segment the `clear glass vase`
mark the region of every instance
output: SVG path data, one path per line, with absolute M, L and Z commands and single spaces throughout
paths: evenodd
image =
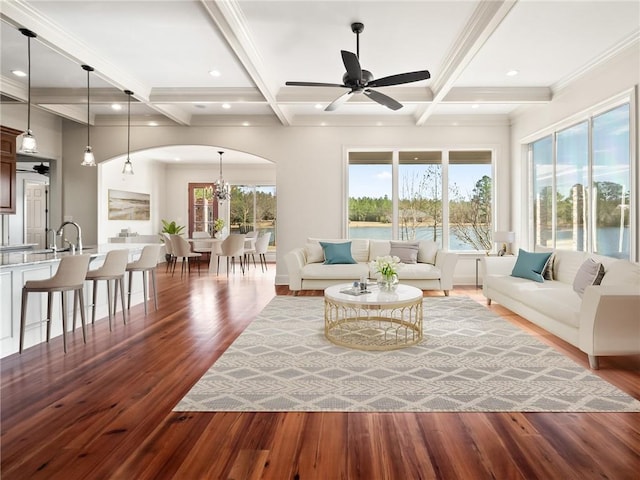
M 381 291 L 395 291 L 399 282 L 396 274 L 393 274 L 385 276 L 381 276 L 378 282 L 378 286 Z

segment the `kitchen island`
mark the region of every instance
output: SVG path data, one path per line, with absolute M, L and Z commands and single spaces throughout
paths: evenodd
M 48 250 L 26 250 L 19 252 L 15 251 L 0 253 L 0 358 L 18 352 L 19 348 L 21 301 L 22 288 L 26 281 L 50 278 L 56 271 L 61 258 L 71 255 L 77 255 L 81 252 L 62 251 L 54 252 Z M 25 331 L 25 349 L 46 341 L 46 323 L 47 294 L 31 294 L 28 299 L 29 303 Z M 107 253 L 112 250 L 125 249 L 129 250 L 129 262 L 137 259 L 145 244 L 107 244 L 84 248 L 82 254 L 91 256 L 89 270 L 101 266 Z M 108 316 L 106 282 L 99 282 L 96 309 L 96 318 L 104 319 Z M 61 307 L 57 292 L 54 296 L 51 330 L 51 338 L 62 334 Z M 133 280 L 131 300 L 132 306 L 143 302 L 143 287 L 141 275 L 134 275 Z M 91 282 L 85 282 L 84 296 L 87 319 L 91 318 L 90 311 L 92 303 Z M 68 318 L 72 319 L 73 302 L 68 302 Z M 80 328 L 79 317 L 75 327 Z M 67 327 L 72 328 L 72 320 Z M 91 334 L 90 328 L 87 335 Z

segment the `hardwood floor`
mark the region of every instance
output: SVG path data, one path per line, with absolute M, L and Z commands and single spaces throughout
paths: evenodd
M 302 479 L 564 479 L 636 479 L 640 468 L 640 414 L 542 413 L 177 413 L 170 410 L 276 294 L 289 294 L 286 287 L 274 287 L 274 265 L 266 275 L 252 268 L 249 274 L 218 278 L 214 275 L 168 276 L 159 268 L 159 310 L 145 317 L 142 304 L 132 309 L 129 323 L 123 326 L 120 314 L 111 334 L 105 318 L 89 328 L 86 346 L 79 331 L 69 336 L 68 354 L 63 354 L 60 338 L 1 360 L 1 474 L 3 479 Z M 640 400 L 640 357 L 602 358 L 599 375 Z M 490 308 L 587 367 L 586 355 L 495 304 Z M 452 295 L 468 295 L 484 304 L 481 292 L 471 287 L 454 289 Z

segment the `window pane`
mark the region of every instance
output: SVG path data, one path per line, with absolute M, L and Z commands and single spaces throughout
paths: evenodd
M 256 186 L 256 230 L 259 230 L 261 235 L 267 232 L 271 232 L 271 236 L 269 244 L 271 246 L 276 246 L 276 207 L 277 203 L 276 190 L 275 186 Z
M 542 246 L 553 247 L 552 228 L 553 214 L 552 210 L 553 200 L 553 173 L 552 136 L 548 136 L 531 144 L 533 169 L 533 206 L 534 236 L 535 244 Z
M 585 188 L 588 184 L 588 123 L 584 122 L 557 133 L 556 177 L 556 248 L 578 251 L 587 251 L 587 238 L 586 233 L 588 213 L 588 202 L 584 195 Z
M 232 185 L 231 190 L 230 219 L 230 232 L 235 233 L 246 233 L 254 229 L 254 186 Z
M 629 215 L 630 181 L 629 103 L 593 118 L 593 185 L 595 232 L 593 243 L 593 251 L 603 255 L 629 259 Z
M 349 238 L 392 239 L 392 168 L 390 163 L 353 164 L 350 160 L 349 171 Z
M 488 251 L 492 249 L 492 179 L 491 156 L 490 152 L 450 152 L 448 175 L 449 187 L 449 249 L 461 251 Z
M 399 186 L 398 239 L 403 240 L 409 240 L 424 239 L 433 240 L 442 246 L 442 167 L 439 154 L 434 163 L 415 163 L 408 160 L 406 164 L 402 159 L 399 168 Z

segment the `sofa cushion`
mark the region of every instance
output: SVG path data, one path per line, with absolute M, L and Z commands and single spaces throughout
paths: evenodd
M 375 261 L 377 257 L 382 257 L 390 255 L 391 242 L 388 240 L 370 240 L 369 245 L 369 261 Z
M 567 284 L 572 285 L 578 270 L 587 257 L 586 253 L 559 249 L 554 251 L 553 274 L 553 278 Z
M 397 274 L 399 280 L 401 281 L 405 279 L 418 280 L 423 280 L 440 279 L 442 275 L 441 269 L 431 264 L 423 263 L 417 263 L 413 264 L 404 264 L 398 269 Z
M 309 237 L 306 243 L 315 243 L 319 244 L 320 241 L 327 243 L 343 243 L 347 241 L 351 241 L 351 254 L 354 259 L 358 262 L 369 262 L 369 239 L 353 239 L 349 240 L 345 239 L 325 239 L 315 238 Z
M 627 285 L 636 286 L 640 292 L 640 265 L 626 260 L 617 260 L 608 265 L 605 265 L 605 274 L 600 284 L 604 286 L 613 285 Z
M 353 258 L 351 254 L 351 241 L 342 243 L 319 242 L 324 252 L 324 265 L 347 264 L 353 264 L 357 263 Z
M 600 284 L 605 272 L 602 264 L 597 262 L 590 258 L 589 258 L 583 262 L 583 263 L 579 269 L 573 282 L 573 290 L 582 297 L 584 291 L 587 286 L 596 285 Z
M 541 283 L 545 281 L 542 274 L 549 260 L 551 253 L 539 253 L 529 252 L 519 249 L 519 251 L 515 266 L 514 266 L 511 274 L 512 276 L 536 281 Z
M 324 252 L 322 248 L 319 243 L 309 242 L 305 245 L 306 263 L 320 263 L 324 261 Z
M 413 264 L 417 263 L 419 244 L 418 242 L 390 241 L 390 255 L 398 257 L 402 263 L 407 264 Z
M 429 240 L 420 240 L 419 243 L 418 257 L 417 260 L 420 263 L 427 263 L 435 265 L 436 256 L 439 246 L 436 242 Z
M 504 275 L 487 275 L 484 280 L 485 284 L 490 288 L 496 290 L 509 297 L 562 323 L 578 327 L 579 323 L 579 314 L 582 301 L 578 294 L 572 290 L 572 285 L 557 281 L 547 281 L 540 283 L 526 279 Z
M 360 279 L 364 275 L 368 275 L 369 267 L 367 263 L 345 264 L 327 265 L 320 263 L 312 263 L 304 266 L 301 271 L 301 278 L 308 280 L 337 280 L 336 284 L 341 280 L 345 280 L 352 281 Z

